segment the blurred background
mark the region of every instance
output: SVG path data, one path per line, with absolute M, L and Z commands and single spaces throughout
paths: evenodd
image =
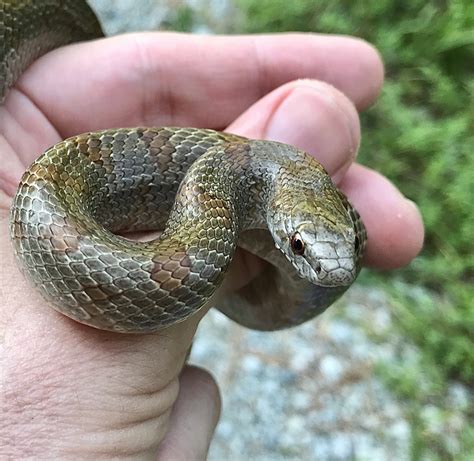
M 234 324 L 218 312 L 211 312 L 201 323 L 190 360 L 212 371 L 221 388 L 223 399 L 222 415 L 208 459 L 214 460 L 469 460 L 474 454 L 474 409 L 472 402 L 474 379 L 474 258 L 473 253 L 474 221 L 474 4 L 471 0 L 427 1 L 368 0 L 363 2 L 344 0 L 213 0 L 95 0 L 91 2 L 109 35 L 132 30 L 172 30 L 199 33 L 248 33 L 300 31 L 357 35 L 377 46 L 386 64 L 386 84 L 376 105 L 362 114 L 362 140 L 359 161 L 384 173 L 421 208 L 426 227 L 426 242 L 422 254 L 407 268 L 387 273 L 364 270 L 357 283 L 338 304 L 316 320 L 292 330 L 275 333 L 255 333 Z

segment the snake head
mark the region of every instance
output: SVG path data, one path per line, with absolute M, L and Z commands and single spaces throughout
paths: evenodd
M 357 276 L 360 269 L 360 261 L 366 237 L 364 228 L 357 213 L 338 190 L 325 190 L 323 195 L 317 192 L 307 192 L 297 200 L 297 204 L 282 212 L 276 211 L 268 221 L 274 224 L 268 227 L 273 236 L 276 246 L 292 264 L 300 276 L 317 285 L 326 287 L 347 286 L 351 284 Z

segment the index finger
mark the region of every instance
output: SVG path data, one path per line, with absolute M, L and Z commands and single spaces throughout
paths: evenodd
M 291 34 L 248 36 L 215 36 L 211 37 L 171 33 L 140 33 L 119 36 L 65 47 L 50 53 L 34 63 L 18 82 L 18 86 L 45 114 L 63 137 L 80 132 L 114 126 L 149 125 L 186 125 L 222 129 L 259 98 L 286 82 L 301 78 L 311 78 L 326 81 L 342 91 L 361 109 L 375 100 L 383 81 L 383 67 L 379 56 L 373 47 L 361 40 L 347 37 L 310 34 Z

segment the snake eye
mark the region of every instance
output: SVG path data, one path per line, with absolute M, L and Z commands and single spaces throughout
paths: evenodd
M 294 253 L 298 255 L 303 255 L 305 247 L 305 245 L 303 240 L 298 232 L 296 232 L 291 238 L 291 247 Z

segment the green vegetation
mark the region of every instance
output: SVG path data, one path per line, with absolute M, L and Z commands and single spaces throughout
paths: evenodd
M 382 284 L 391 297 L 395 328 L 417 352 L 416 359 L 409 360 L 401 350 L 399 363 L 380 364 L 380 371 L 390 388 L 406 403 L 407 415 L 412 425 L 412 459 L 467 459 L 469 452 L 474 452 L 474 427 L 469 403 L 465 404 L 462 436 L 453 441 L 446 434 L 438 436 L 429 426 L 436 419 L 449 418 L 450 393 L 454 383 L 461 383 L 471 390 L 474 382 L 474 291 L 473 287 L 474 263 L 473 249 L 474 227 L 474 103 L 474 4 L 469 0 L 447 1 L 422 1 L 370 0 L 363 2 L 340 0 L 329 2 L 310 0 L 236 0 L 243 17 L 236 30 L 249 32 L 282 31 L 307 31 L 356 35 L 374 44 L 380 50 L 386 65 L 386 84 L 379 102 L 362 116 L 362 142 L 360 160 L 385 174 L 421 208 L 426 227 L 425 250 L 408 268 L 388 274 L 370 275 L 370 282 Z M 431 405 L 438 405 L 438 414 L 426 418 L 422 416 Z

